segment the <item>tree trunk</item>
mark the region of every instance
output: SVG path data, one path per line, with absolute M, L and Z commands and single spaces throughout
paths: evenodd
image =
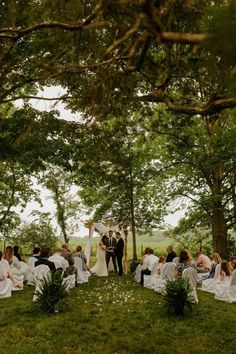
M 128 228 L 127 230 L 128 225 L 123 225 L 123 230 L 125 238 L 124 241 L 124 247 L 125 245 L 124 250 L 125 248 L 124 255 L 124 273 L 127 274 L 128 270 L 128 254 L 127 250 L 128 242 Z
M 69 242 L 69 238 L 67 234 L 66 226 L 65 209 L 64 205 L 60 203 L 60 199 L 59 192 L 57 187 L 56 186 L 53 190 L 54 194 L 54 199 L 56 204 L 57 210 L 57 221 L 61 229 L 65 243 L 67 243 Z
M 213 247 L 214 251 L 220 254 L 222 258 L 228 259 L 229 253 L 228 254 L 227 243 L 227 229 L 222 206 L 221 203 L 213 202 L 212 226 L 213 243 Z
M 130 166 L 130 200 L 131 218 L 131 229 L 132 233 L 133 249 L 133 260 L 137 260 L 138 259 L 137 256 L 136 241 L 136 237 L 135 220 L 134 207 L 133 190 L 133 180 L 132 167 L 132 163 Z
M 213 243 L 213 247 L 214 251 L 220 254 L 222 258 L 228 259 L 229 253 L 228 255 L 227 242 L 227 228 L 222 200 L 222 182 L 219 173 L 215 173 L 213 177 L 213 182 L 211 190 L 212 192 L 212 227 Z

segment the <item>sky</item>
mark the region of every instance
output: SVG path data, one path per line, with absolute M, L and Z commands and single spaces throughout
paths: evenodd
M 73 113 L 69 110 L 65 109 L 65 105 L 61 102 L 55 101 L 48 101 L 40 99 L 32 99 L 28 101 L 34 108 L 43 111 L 49 111 L 55 109 L 59 111 L 61 119 L 76 121 L 80 120 L 80 113 Z M 26 208 L 21 217 L 28 222 L 30 219 L 30 213 L 35 209 L 39 209 L 42 211 L 53 213 L 55 210 L 55 205 L 49 197 L 51 193 L 45 189 L 40 187 L 41 195 L 43 204 L 43 208 L 40 208 L 39 204 L 32 202 L 28 203 Z M 58 86 L 52 87 L 45 87 L 43 91 L 41 89 L 36 96 L 42 97 L 49 98 L 59 97 L 66 93 L 64 89 Z M 173 227 L 177 225 L 179 219 L 184 216 L 185 210 L 181 210 L 166 216 L 164 222 L 165 224 Z M 82 221 L 80 224 L 80 228 L 76 236 L 83 237 L 88 235 L 88 229 L 84 225 Z M 24 101 L 18 100 L 15 104 L 18 106 L 22 106 Z M 84 216 L 84 220 L 86 220 L 86 216 Z

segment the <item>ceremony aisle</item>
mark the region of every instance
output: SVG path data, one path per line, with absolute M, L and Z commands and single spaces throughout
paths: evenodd
M 199 292 L 199 307 L 192 313 L 187 312 L 183 318 L 169 317 L 165 312 L 162 295 L 158 295 L 153 291 L 142 287 L 134 282 L 131 275 L 120 277 L 109 274 L 109 278 L 101 278 L 91 277 L 88 284 L 72 289 L 69 299 L 71 305 L 65 312 L 49 315 L 32 311 L 32 304 L 33 288 L 28 288 L 20 292 L 14 292 L 11 298 L 0 300 L 0 354 L 55 354 L 75 354 L 79 353 L 88 354 L 96 353 L 103 354 L 117 353 L 122 354 L 146 354 L 177 353 L 181 354 L 204 353 L 230 354 L 235 352 L 236 344 L 236 304 L 228 304 L 216 301 L 212 295 Z

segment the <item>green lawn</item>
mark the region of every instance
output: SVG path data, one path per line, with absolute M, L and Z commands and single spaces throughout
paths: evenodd
M 14 292 L 12 298 L 0 300 L 0 354 L 29 354 L 36 353 L 48 354 L 101 353 L 105 354 L 114 353 L 150 353 L 165 354 L 174 353 L 184 354 L 193 353 L 208 353 L 221 354 L 236 353 L 236 304 L 227 304 L 214 300 L 213 295 L 199 292 L 199 307 L 192 314 L 186 311 L 185 318 L 168 317 L 163 307 L 163 298 L 151 290 L 142 288 L 134 282 L 130 274 L 119 278 L 113 274 L 106 278 L 91 277 L 89 284 L 82 285 L 78 288 L 72 289 L 70 296 L 70 307 L 66 312 L 53 315 L 48 315 L 32 311 L 31 304 L 33 292 L 33 288 L 28 288 L 23 291 Z

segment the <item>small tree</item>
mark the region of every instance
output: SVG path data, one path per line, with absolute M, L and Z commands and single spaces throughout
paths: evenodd
M 39 217 L 30 223 L 23 223 L 19 228 L 15 230 L 15 233 L 11 239 L 12 242 L 24 246 L 30 253 L 35 246 L 44 247 L 42 246 L 47 246 L 51 248 L 55 248 L 57 244 L 58 239 L 53 231 L 51 224 L 51 220 L 49 217 L 49 213 L 39 213 L 37 210 L 37 214 Z
M 80 212 L 80 200 L 77 193 L 73 193 L 72 189 L 73 185 L 73 175 L 62 168 L 57 166 L 48 165 L 42 176 L 40 180 L 45 187 L 51 192 L 51 197 L 55 203 L 56 209 L 55 215 L 57 222 L 59 226 L 65 242 L 68 243 L 70 236 L 74 235 L 79 228 L 78 223 L 78 216 Z

